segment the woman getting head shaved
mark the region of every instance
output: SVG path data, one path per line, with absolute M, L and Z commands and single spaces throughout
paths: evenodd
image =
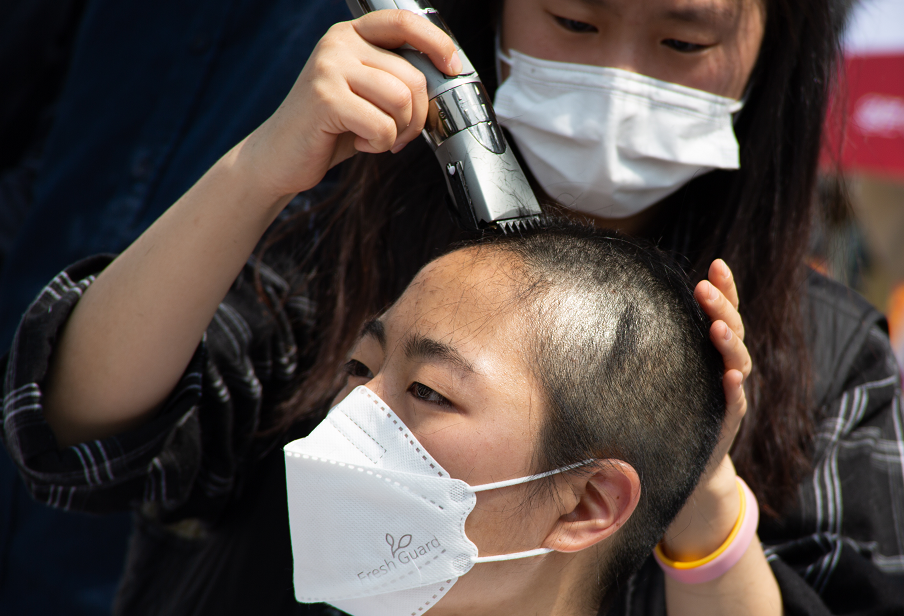
M 707 321 L 685 277 L 663 253 L 617 234 L 562 223 L 524 235 L 488 237 L 428 263 L 394 304 L 366 324 L 346 366 L 348 379 L 327 419 L 307 437 L 286 446 L 296 597 L 301 601 L 324 600 L 354 615 L 417 613 L 428 606 L 436 614 L 495 614 L 504 606 L 509 613 L 553 613 L 568 605 L 572 613 L 597 613 L 649 555 L 697 483 L 718 439 L 724 413 L 721 357 L 709 340 Z

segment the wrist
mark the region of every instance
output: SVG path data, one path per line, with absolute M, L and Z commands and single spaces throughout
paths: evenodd
M 726 455 L 726 461 L 713 472 L 704 477 L 666 532 L 660 545 L 665 555 L 677 561 L 691 561 L 702 557 L 713 552 L 726 540 L 736 523 L 740 512 L 740 504 L 735 469 Z
M 260 169 L 267 167 L 253 156 L 253 150 L 257 148 L 252 140 L 253 134 L 235 146 L 216 162 L 209 175 L 215 177 L 215 181 L 221 184 L 221 189 L 232 197 L 228 200 L 249 214 L 262 216 L 265 221 L 265 228 L 274 219 L 297 193 L 288 191 L 275 186 Z
M 745 482 L 736 476 L 736 482 L 740 507 L 739 516 L 725 541 L 713 552 L 701 558 L 691 561 L 681 561 L 670 559 L 659 545 L 653 555 L 666 575 L 683 584 L 701 584 L 718 579 L 743 559 L 756 536 L 759 514 L 756 498 Z

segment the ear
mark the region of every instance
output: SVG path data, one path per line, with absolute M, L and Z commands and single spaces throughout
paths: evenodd
M 578 477 L 570 484 L 577 502 L 571 510 L 560 516 L 541 546 L 560 552 L 577 552 L 592 546 L 614 534 L 632 515 L 638 503 L 641 489 L 638 474 L 632 466 L 620 460 L 603 460 L 598 463 L 596 471 L 591 475 Z

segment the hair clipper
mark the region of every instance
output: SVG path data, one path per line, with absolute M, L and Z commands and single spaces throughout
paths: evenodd
M 432 148 L 443 171 L 458 219 L 463 226 L 476 230 L 496 226 L 506 232 L 522 225 L 534 225 L 542 212 L 538 202 L 496 119 L 489 97 L 478 75 L 438 12 L 423 0 L 346 0 L 355 18 L 376 10 L 389 9 L 408 10 L 425 18 L 448 34 L 454 41 L 463 66 L 461 74 L 450 78 L 435 67 L 428 56 L 407 45 L 393 50 L 425 74 L 429 100 L 427 120 L 422 134 Z

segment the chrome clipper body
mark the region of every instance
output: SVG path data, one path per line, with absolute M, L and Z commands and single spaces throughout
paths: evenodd
M 428 57 L 407 45 L 394 50 L 425 74 L 429 99 L 428 114 L 423 135 L 433 150 L 442 169 L 460 223 L 465 227 L 476 230 L 497 226 L 505 232 L 536 223 L 542 212 L 525 176 L 497 121 L 488 95 L 477 73 L 436 10 L 423 0 L 346 0 L 355 18 L 375 10 L 392 9 L 409 10 L 429 20 L 453 38 L 463 66 L 461 73 L 455 77 L 449 77 L 436 68 Z

